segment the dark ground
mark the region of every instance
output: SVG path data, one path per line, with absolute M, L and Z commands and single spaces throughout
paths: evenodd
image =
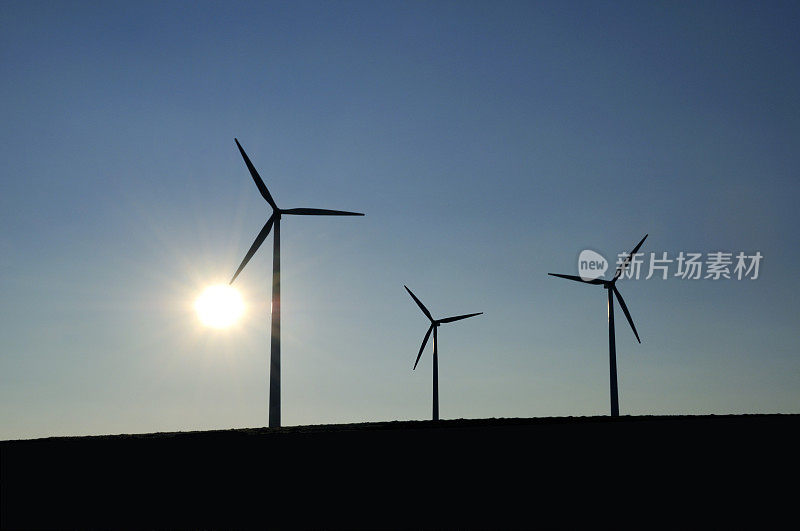
M 776 528 L 796 525 L 799 415 L 746 415 L 738 416 L 604 417 L 458 420 L 431 422 L 401 422 L 43 439 L 0 442 L 0 522 L 3 528 L 157 528 L 324 527 L 328 528 L 425 527 L 538 527 L 599 528 L 608 526 L 634 528 Z

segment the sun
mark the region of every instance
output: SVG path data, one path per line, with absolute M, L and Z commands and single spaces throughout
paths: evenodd
M 207 287 L 196 300 L 195 307 L 198 317 L 203 324 L 210 327 L 221 329 L 231 326 L 243 315 L 245 307 L 241 296 L 235 288 L 223 284 Z

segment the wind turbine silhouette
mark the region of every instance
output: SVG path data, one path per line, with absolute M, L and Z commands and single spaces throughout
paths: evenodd
M 363 216 L 363 213 L 307 208 L 279 209 L 269 191 L 237 139 L 234 139 L 258 189 L 263 197 L 272 208 L 273 212 L 259 233 L 230 282 L 231 285 L 266 238 L 274 225 L 273 275 L 272 282 L 271 342 L 269 405 L 269 427 L 277 427 L 281 426 L 280 382 L 280 221 L 282 215 L 319 215 L 342 216 Z
M 590 284 L 601 285 L 608 291 L 608 317 L 609 339 L 610 385 L 611 416 L 619 416 L 618 390 L 617 377 L 614 313 L 613 301 L 616 297 L 629 323 L 638 342 L 642 343 L 625 302 L 615 285 L 620 276 L 629 263 L 632 257 L 640 248 L 648 235 L 646 234 L 618 267 L 613 278 L 608 280 L 598 278 L 589 280 L 585 280 L 579 276 L 549 273 L 549 275 Z
M 422 311 L 431 322 L 430 326 L 426 333 L 414 365 L 413 370 L 415 370 L 432 331 L 433 333 L 433 393 L 432 420 L 439 420 L 438 381 L 438 347 L 437 330 L 440 324 L 452 322 L 482 314 L 483 312 L 462 315 L 435 320 L 429 311 L 424 305 L 411 291 L 408 287 L 404 285 L 405 288 Z

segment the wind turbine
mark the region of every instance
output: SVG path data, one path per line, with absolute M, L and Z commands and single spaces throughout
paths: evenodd
M 431 322 L 430 326 L 426 333 L 414 365 L 413 370 L 415 370 L 432 331 L 433 333 L 433 393 L 432 416 L 433 420 L 439 420 L 438 381 L 438 349 L 437 330 L 440 324 L 452 322 L 482 314 L 483 312 L 462 315 L 435 320 L 429 311 L 424 305 L 411 291 L 408 287 L 404 285 L 405 288 L 422 311 Z
M 585 280 L 579 276 L 549 273 L 549 275 L 590 284 L 601 285 L 607 290 L 608 304 L 609 351 L 611 416 L 619 416 L 619 414 L 615 336 L 614 313 L 614 297 L 615 295 L 629 323 L 638 342 L 642 343 L 640 339 L 626 304 L 615 284 L 632 258 L 640 248 L 648 235 L 646 234 L 618 267 L 613 278 L 609 280 L 597 278 L 589 280 Z
M 236 144 L 253 179 L 262 196 L 271 207 L 273 212 L 259 233 L 230 282 L 231 285 L 274 227 L 271 328 L 270 390 L 269 391 L 269 427 L 277 427 L 281 425 L 280 384 L 280 221 L 282 215 L 319 215 L 342 216 L 363 216 L 363 213 L 307 208 L 279 209 L 269 191 L 237 139 L 235 139 Z

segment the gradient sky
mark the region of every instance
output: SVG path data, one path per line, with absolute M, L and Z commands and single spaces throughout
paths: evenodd
M 523 417 L 604 415 L 610 411 L 605 291 L 547 276 L 548 272 L 577 274 L 577 254 L 587 247 L 612 258 L 649 233 L 642 252 L 760 252 L 763 256 L 758 280 L 621 280 L 619 284 L 643 341 L 638 345 L 618 309 L 617 335 L 621 414 L 800 413 L 800 285 L 797 281 L 800 173 L 800 5 L 794 2 L 29 2 L 0 2 L 0 183 L 0 439 L 266 426 L 271 237 L 236 281 L 249 307 L 239 326 L 223 331 L 201 327 L 191 305 L 208 284 L 228 281 L 269 214 L 233 142 L 237 136 L 281 207 L 316 207 L 366 212 L 363 218 L 285 218 L 282 224 L 283 424 L 291 425 L 431 418 L 431 349 L 411 371 L 428 322 L 402 288 L 407 284 L 437 316 L 483 311 L 484 315 L 440 328 L 440 401 L 442 418 Z

